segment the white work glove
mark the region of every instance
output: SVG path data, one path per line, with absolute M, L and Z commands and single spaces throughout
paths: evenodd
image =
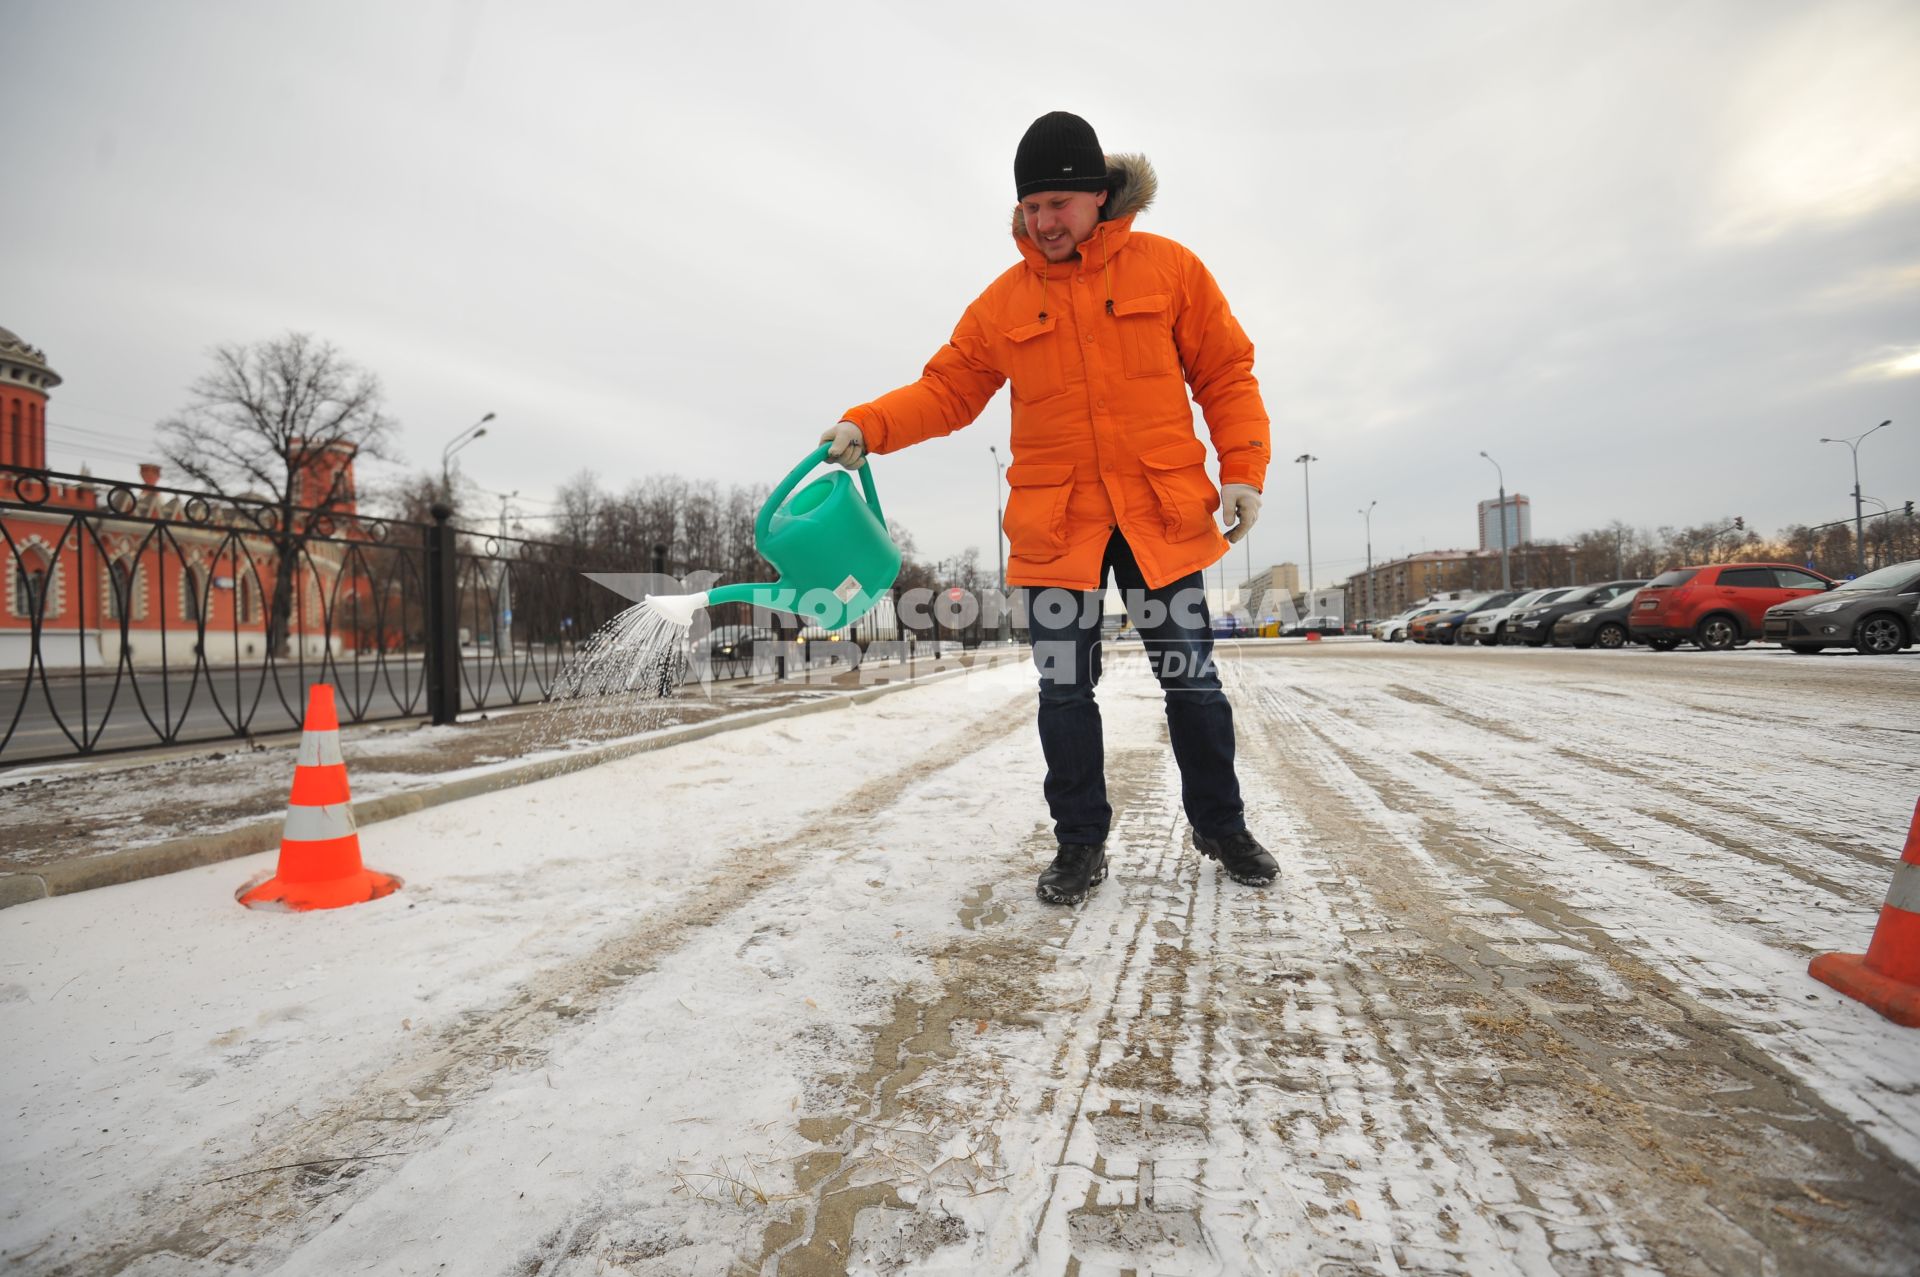
M 820 442 L 831 443 L 827 460 L 850 470 L 856 470 L 865 464 L 866 452 L 864 437 L 860 428 L 852 422 L 842 420 L 820 436 Z
M 1235 520 L 1224 532 L 1225 538 L 1231 543 L 1237 543 L 1248 533 L 1260 514 L 1262 499 L 1259 490 L 1249 485 L 1229 483 L 1222 487 L 1221 516 L 1223 520 L 1230 519 Z

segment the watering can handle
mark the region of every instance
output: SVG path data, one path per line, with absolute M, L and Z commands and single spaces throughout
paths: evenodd
M 801 480 L 827 458 L 831 443 L 822 443 L 805 457 L 773 490 L 757 516 L 755 528 L 756 541 L 767 537 L 772 515 L 784 502 Z M 876 493 L 870 465 L 863 462 L 859 472 L 866 500 L 884 529 L 886 523 Z

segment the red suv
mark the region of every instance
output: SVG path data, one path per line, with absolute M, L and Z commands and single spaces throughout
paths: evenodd
M 1642 587 L 1630 613 L 1631 638 L 1659 651 L 1671 650 L 1685 639 L 1704 650 L 1721 651 L 1761 636 L 1766 610 L 1776 604 L 1833 588 L 1835 581 L 1809 569 L 1778 563 L 1737 563 L 1669 570 Z

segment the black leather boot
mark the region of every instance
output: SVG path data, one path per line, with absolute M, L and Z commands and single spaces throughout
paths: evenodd
M 1040 876 L 1036 890 L 1039 899 L 1048 903 L 1071 905 L 1083 902 L 1092 888 L 1106 878 L 1108 869 L 1103 845 L 1090 845 L 1061 843 L 1054 861 Z
M 1196 831 L 1193 835 L 1194 846 L 1204 855 L 1219 862 L 1227 874 L 1237 882 L 1248 885 L 1263 887 L 1273 884 L 1279 873 L 1278 861 L 1246 830 L 1216 839 L 1206 837 Z

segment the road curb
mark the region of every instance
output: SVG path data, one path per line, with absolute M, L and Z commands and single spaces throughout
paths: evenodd
M 997 653 L 983 665 L 941 671 L 909 681 L 890 682 L 849 692 L 667 729 L 636 739 L 353 803 L 355 823 L 362 827 L 471 797 L 531 783 L 629 757 L 773 721 L 861 705 L 885 695 L 1000 666 L 1007 658 Z M 273 850 L 279 845 L 284 816 L 278 813 L 270 819 L 208 835 L 190 835 L 120 852 L 0 875 L 0 908 L 139 880 Z

